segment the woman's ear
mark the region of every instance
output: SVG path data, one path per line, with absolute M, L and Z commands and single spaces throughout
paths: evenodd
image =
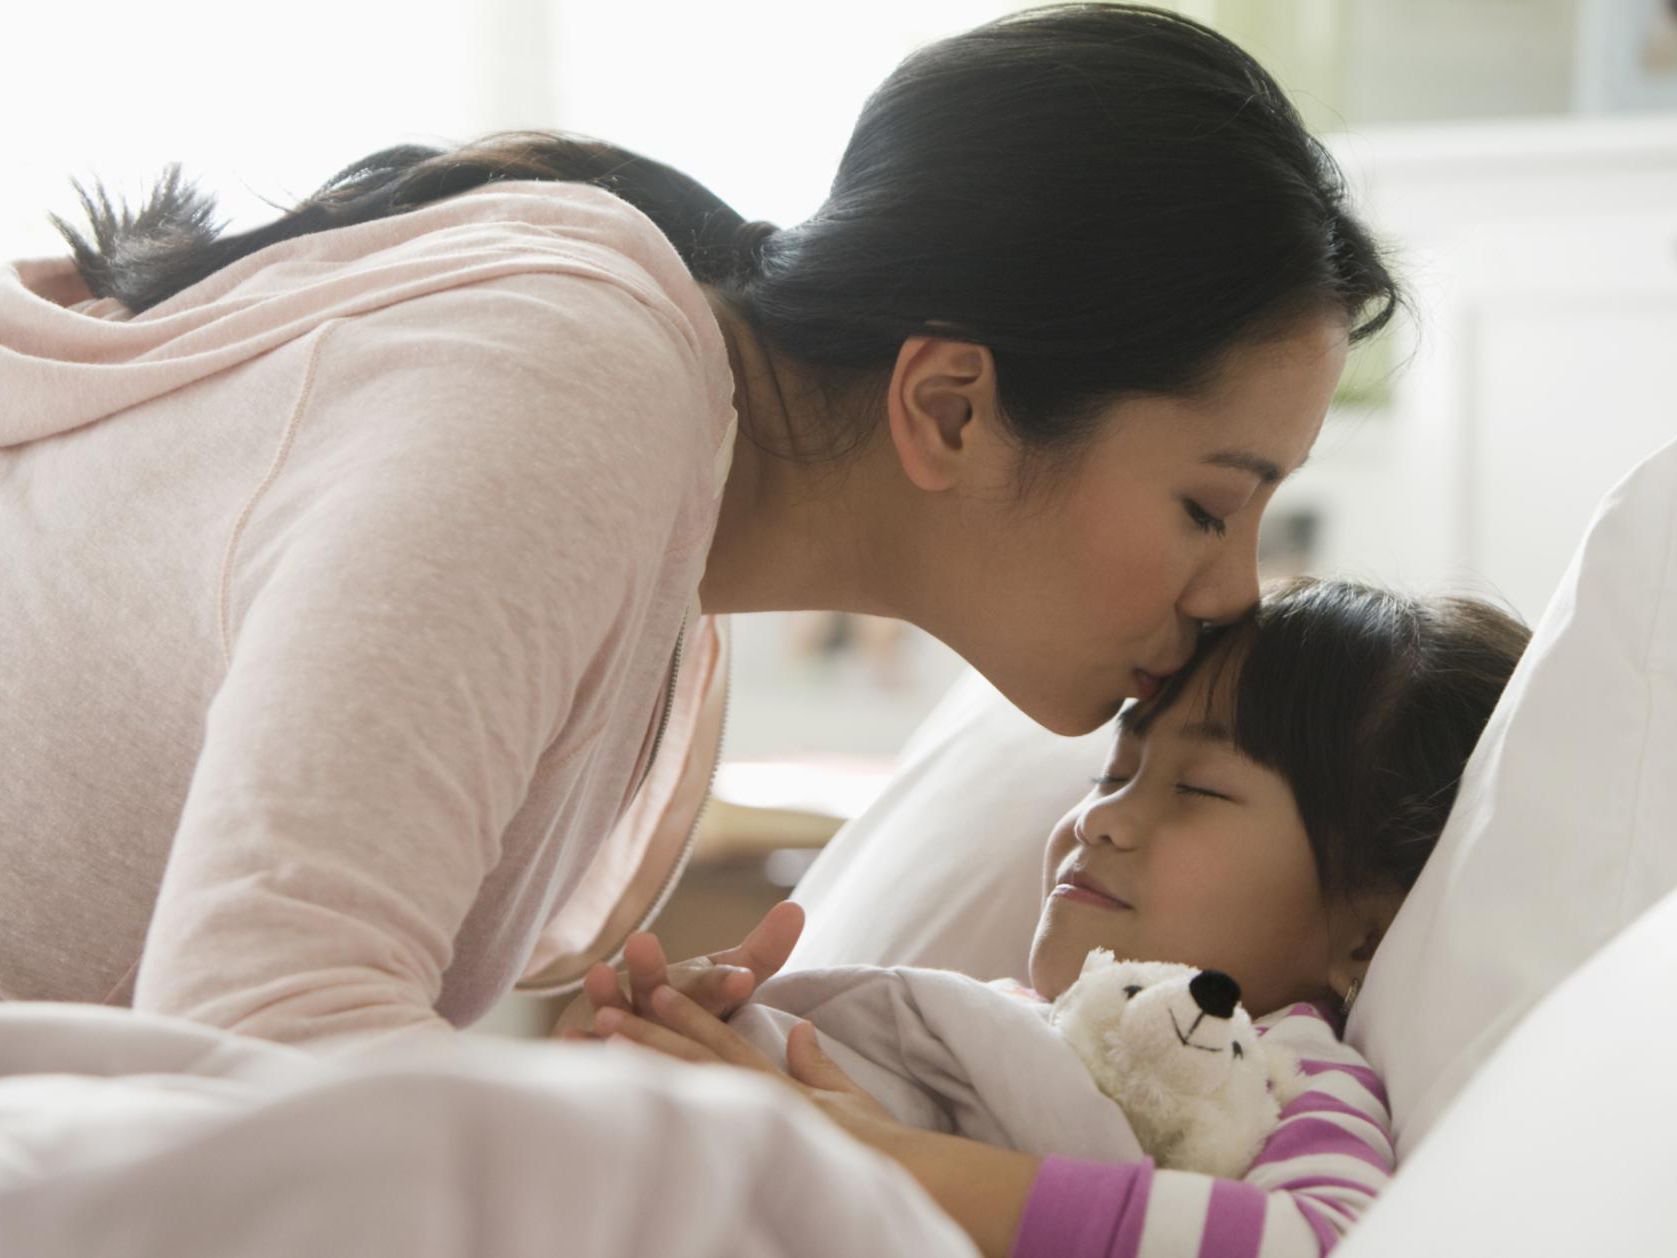
M 1330 912 L 1331 952 L 1327 977 L 1328 985 L 1340 999 L 1345 997 L 1353 982 L 1363 978 L 1376 949 L 1406 896 L 1405 890 L 1384 889 L 1377 891 L 1357 892 L 1341 900 Z
M 908 480 L 923 490 L 937 492 L 954 487 L 969 464 L 976 462 L 972 446 L 977 427 L 969 421 L 987 417 L 995 398 L 995 368 L 989 349 L 983 345 L 931 337 L 909 337 L 901 347 L 888 388 L 886 403 L 889 434 Z

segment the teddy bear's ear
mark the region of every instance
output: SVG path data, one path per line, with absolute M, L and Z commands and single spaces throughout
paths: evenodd
M 1097 947 L 1091 950 L 1086 956 L 1079 974 L 1087 974 L 1116 964 L 1115 956 L 1109 949 Z

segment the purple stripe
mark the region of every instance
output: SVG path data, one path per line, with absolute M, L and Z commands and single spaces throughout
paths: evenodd
M 1341 1232 L 1318 1213 L 1319 1208 L 1315 1203 L 1299 1198 L 1294 1198 L 1301 1214 L 1309 1224 L 1317 1237 L 1321 1255 L 1326 1255 L 1335 1247 L 1341 1237 Z
M 1267 1194 L 1251 1185 L 1227 1179 L 1213 1179 L 1198 1253 L 1200 1258 L 1256 1258 L 1263 1233 Z
M 1329 1119 L 1304 1116 L 1283 1124 L 1273 1133 L 1252 1166 L 1268 1165 L 1298 1157 L 1325 1155 L 1342 1155 L 1354 1158 L 1389 1174 L 1392 1168 L 1388 1157 Z
M 1306 1113 L 1342 1113 L 1380 1126 L 1377 1116 L 1324 1092 L 1312 1091 L 1298 1096 L 1282 1110 L 1280 1119 L 1284 1120 Z
M 1012 1258 L 1136 1258 L 1147 1208 L 1153 1169 L 1151 1160 L 1122 1164 L 1105 1164 L 1058 1157 L 1044 1158 L 1029 1193 L 1011 1252 Z
M 1365 1184 L 1342 1178 L 1318 1175 L 1298 1178 L 1289 1178 L 1286 1182 L 1286 1191 L 1298 1192 L 1321 1188 L 1343 1189 L 1357 1192 L 1370 1199 L 1376 1194 L 1376 1190 Z
M 1306 1076 L 1313 1076 L 1331 1071 L 1340 1071 L 1354 1079 L 1389 1109 L 1389 1102 L 1383 1084 L 1373 1071 L 1365 1066 L 1342 1063 L 1318 1061 L 1302 1061 L 1301 1070 Z
M 1297 1201 L 1306 1202 L 1314 1209 L 1321 1211 L 1330 1222 L 1336 1222 L 1342 1231 L 1347 1230 L 1371 1202 L 1365 1201 L 1354 1207 L 1338 1199 L 1310 1194 L 1299 1194 Z
M 1326 1024 L 1331 1030 L 1334 1026 L 1333 1021 L 1327 1016 L 1322 1007 L 1308 1003 L 1301 1002 L 1289 1006 L 1284 1012 L 1282 1020 L 1268 1025 L 1254 1027 L 1255 1034 L 1261 1037 L 1274 1030 L 1286 1020 L 1296 1018 L 1306 1018 Z

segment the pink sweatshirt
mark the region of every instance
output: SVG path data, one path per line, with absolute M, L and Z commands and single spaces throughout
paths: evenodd
M 138 316 L 89 295 L 64 257 L 0 266 L 0 997 L 130 1004 L 288 1043 L 473 1022 L 521 976 L 555 988 L 614 950 L 665 894 L 684 855 L 720 740 L 727 644 L 696 598 L 733 445 L 732 378 L 722 336 L 700 289 L 650 219 L 589 185 L 503 182 L 381 221 L 303 237 L 255 253 Z

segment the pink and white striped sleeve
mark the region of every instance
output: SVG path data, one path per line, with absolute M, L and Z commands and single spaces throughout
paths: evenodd
M 1394 1164 L 1388 1103 L 1383 1086 L 1360 1055 L 1343 1043 L 1323 1010 L 1308 1004 L 1297 1004 L 1258 1020 L 1258 1034 L 1275 1036 L 1298 1055 L 1308 1086 L 1283 1109 L 1280 1123 L 1242 1180 L 1229 1180 L 1192 1172 L 1156 1169 L 1151 1160 L 1115 1166 L 1050 1157 L 1044 1162 L 1031 1190 L 1013 1247 L 1013 1258 L 1319 1258 L 1329 1252 L 1389 1180 Z

